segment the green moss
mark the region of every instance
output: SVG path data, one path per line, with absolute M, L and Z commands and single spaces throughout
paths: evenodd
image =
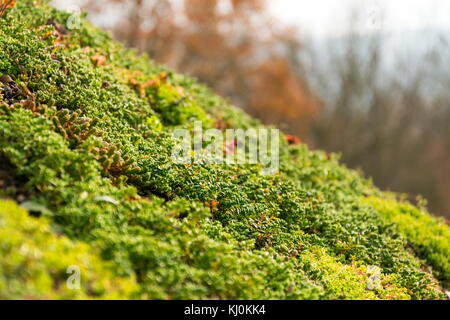
M 364 200 L 369 204 L 387 221 L 393 224 L 398 231 L 407 239 L 409 247 L 420 257 L 426 260 L 427 263 L 431 265 L 436 276 L 448 287 L 450 284 L 450 231 L 442 219 L 435 218 L 408 203 L 400 202 L 387 198 L 385 199 L 372 197 Z
M 325 283 L 328 291 L 331 295 L 340 299 L 356 299 L 360 300 L 395 299 L 409 300 L 410 298 L 406 289 L 400 286 L 396 275 L 388 275 L 382 274 L 382 271 L 372 272 L 371 269 L 378 269 L 374 266 L 367 266 L 357 262 L 353 262 L 349 264 L 342 264 L 328 254 L 324 248 L 314 247 L 300 257 L 304 263 L 304 267 L 311 276 Z
M 0 154 L 3 185 L 1 196 L 19 199 L 23 197 L 36 208 L 45 208 L 40 219 L 50 220 L 51 227 L 77 243 L 84 243 L 98 252 L 102 260 L 97 263 L 113 266 L 105 281 L 126 277 L 138 284 L 134 297 L 145 299 L 409 299 L 443 299 L 441 286 L 448 284 L 448 256 L 440 249 L 448 240 L 448 226 L 441 221 L 434 221 L 441 233 L 427 232 L 428 241 L 420 240 L 421 251 L 411 250 L 408 241 L 422 237 L 413 230 L 407 236 L 400 221 L 386 218 L 385 210 L 368 204 L 364 197 L 378 197 L 382 193 L 358 173 L 340 165 L 336 156 L 310 150 L 304 145 L 290 146 L 282 139 L 279 173 L 272 175 L 261 175 L 261 165 L 175 164 L 171 158 L 173 146 L 172 130 L 178 128 L 193 129 L 192 121 L 199 120 L 205 128 L 260 128 L 259 123 L 191 79 L 157 65 L 147 58 L 125 48 L 83 20 L 80 28 L 61 35 L 51 20 L 63 25 L 70 15 L 50 8 L 44 1 L 20 1 L 0 22 L 0 75 L 8 75 L 13 81 L 0 89 Z M 380 286 L 368 288 L 369 270 L 380 270 Z M 2 276 L 16 278 L 24 287 L 29 281 L 34 286 L 34 278 L 2 271 Z M 416 222 L 425 231 L 429 227 L 428 214 L 415 209 L 424 217 Z M 58 280 L 53 274 L 43 271 L 49 282 Z M 440 283 L 433 278 L 432 272 L 439 276 Z M 423 268 L 424 260 L 432 269 Z M 11 292 L 4 297 L 15 298 Z
M 133 297 L 133 293 L 137 288 L 133 278 L 127 279 L 116 277 L 110 264 L 104 262 L 96 255 L 92 253 L 92 248 L 85 244 L 71 241 L 67 238 L 53 233 L 47 221 L 30 217 L 26 211 L 20 208 L 12 202 L 0 200 L 0 299 L 124 299 Z M 69 268 L 73 266 L 78 267 L 82 281 L 80 288 L 70 287 L 67 283 L 73 273 Z

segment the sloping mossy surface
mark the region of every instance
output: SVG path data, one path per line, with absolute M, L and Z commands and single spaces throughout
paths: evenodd
M 446 222 L 380 191 L 360 174 L 339 164 L 337 156 L 310 150 L 304 145 L 289 145 L 282 135 L 279 173 L 263 176 L 259 165 L 176 164 L 171 157 L 174 141 L 171 132 L 178 127 L 192 130 L 192 120 L 201 121 L 204 128 L 262 128 L 260 124 L 194 80 L 157 65 L 147 57 L 138 55 L 83 20 L 79 28 L 69 30 L 65 25 L 70 14 L 52 9 L 45 1 L 21 1 L 0 20 L 0 195 L 3 199 L 0 203 L 0 298 L 10 298 L 231 299 L 445 299 L 443 291 L 449 285 L 449 227 Z M 66 267 L 77 264 L 82 272 L 81 290 L 73 292 L 64 286 Z

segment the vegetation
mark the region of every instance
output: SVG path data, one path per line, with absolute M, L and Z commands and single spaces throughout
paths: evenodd
M 391 200 L 358 173 L 340 165 L 336 156 L 311 150 L 291 137 L 283 136 L 280 173 L 262 176 L 260 165 L 175 164 L 171 157 L 174 142 L 171 133 L 175 128 L 192 129 L 192 120 L 200 120 L 206 128 L 257 128 L 261 125 L 192 79 L 175 73 L 124 47 L 83 20 L 77 29 L 68 29 L 65 25 L 71 15 L 51 8 L 46 1 L 19 1 L 0 19 L 0 194 L 5 200 L 0 202 L 0 298 L 17 298 L 262 299 L 444 299 L 443 287 L 449 282 L 449 227 L 441 221 L 410 205 Z M 77 264 L 81 270 L 81 290 L 71 291 L 63 284 L 66 268 Z M 28 210 L 29 217 L 11 201 Z M 415 232 L 411 225 L 417 225 L 420 231 Z
M 264 123 L 280 127 L 288 133 L 295 135 L 312 147 L 342 154 L 341 161 L 351 168 L 361 168 L 366 175 L 372 177 L 376 185 L 384 189 L 410 194 L 412 199 L 419 195 L 427 199 L 429 211 L 450 219 L 450 125 L 450 96 L 448 88 L 450 83 L 450 38 L 448 32 L 428 29 L 421 34 L 410 31 L 407 39 L 402 32 L 381 31 L 373 33 L 361 32 L 367 28 L 367 5 L 360 2 L 360 10 L 348 12 L 348 24 L 343 26 L 346 32 L 340 37 L 314 36 L 297 25 L 289 26 L 286 21 L 273 16 L 274 1 L 260 0 L 99 0 L 85 2 L 92 21 L 105 27 L 127 45 L 147 53 L 158 63 L 166 64 L 177 71 L 194 76 Z M 102 16 L 121 11 L 114 18 L 106 20 Z M 382 9 L 375 5 L 375 12 Z M 323 8 L 324 14 L 331 8 Z M 381 20 L 373 23 L 381 25 Z
M 97 255 L 90 253 L 94 250 L 86 244 L 73 242 L 51 230 L 48 223 L 44 218 L 38 219 L 29 216 L 27 212 L 10 201 L 0 201 L 0 238 L 1 244 L 0 253 L 0 299 L 52 299 L 57 298 L 74 299 L 101 298 L 116 299 L 126 296 L 130 296 L 137 289 L 133 277 L 125 279 L 114 276 L 111 266 L 104 262 Z M 83 285 L 82 290 L 70 290 L 66 285 L 68 266 L 78 266 L 83 277 Z

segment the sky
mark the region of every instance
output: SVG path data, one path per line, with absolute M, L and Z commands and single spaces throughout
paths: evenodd
M 358 28 L 361 32 L 366 33 L 377 31 L 395 32 L 414 31 L 427 28 L 436 29 L 446 29 L 450 32 L 450 0 L 270 0 L 271 11 L 280 19 L 298 25 L 304 33 L 313 36 L 325 36 L 329 37 L 342 35 L 348 26 L 349 14 L 356 7 L 362 19 Z

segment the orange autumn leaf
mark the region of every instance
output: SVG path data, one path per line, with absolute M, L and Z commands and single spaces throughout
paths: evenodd
M 286 139 L 289 145 L 297 145 L 301 143 L 301 141 L 298 137 L 290 135 L 286 135 Z
M 2 8 L 9 9 L 15 7 L 16 3 L 16 0 L 0 0 L 0 5 Z
M 205 205 L 211 208 L 212 208 L 216 209 L 219 203 L 217 200 L 213 200 L 210 202 L 204 202 Z
M 138 81 L 134 78 L 133 78 L 129 80 L 129 85 L 130 85 L 139 93 L 140 97 L 144 97 L 145 95 L 145 90 L 146 84 L 143 84 Z
M 8 9 L 14 8 L 16 4 L 16 1 L 14 0 L 0 0 L 0 17 L 4 15 L 5 11 Z
M 142 83 L 137 80 L 134 77 L 129 79 L 128 84 L 132 86 L 140 95 L 142 97 L 146 96 L 145 95 L 145 89 L 149 87 L 153 87 L 154 88 L 158 87 L 163 83 L 167 83 L 168 78 L 168 74 L 166 72 L 162 72 L 157 76 L 152 79 L 146 81 Z M 184 92 L 181 87 L 175 87 L 176 91 L 181 94 L 185 93 Z
M 93 62 L 95 66 L 105 66 L 106 64 L 107 59 L 105 55 L 99 54 L 95 54 L 91 59 Z
M 219 204 L 220 203 L 216 200 L 212 200 L 214 201 L 211 201 L 211 209 L 215 211 L 216 209 L 217 211 L 217 208 Z
M 155 87 L 159 85 L 159 81 L 155 80 L 150 80 L 142 84 L 142 86 L 144 89 L 148 87 Z

